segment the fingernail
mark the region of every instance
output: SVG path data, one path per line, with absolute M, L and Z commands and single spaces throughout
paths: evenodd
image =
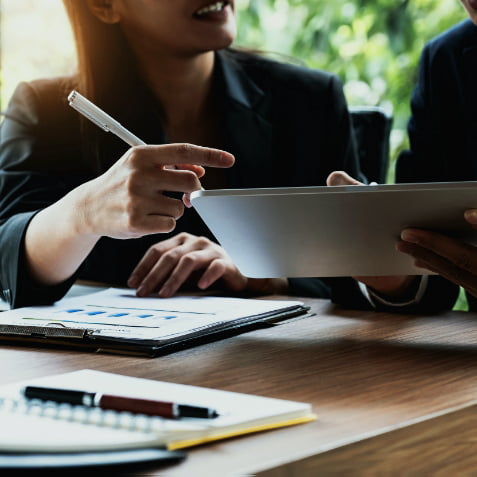
M 133 275 L 128 279 L 128 283 L 127 281 L 129 287 L 134 288 L 138 285 L 138 276 L 134 275 Z
M 405 243 L 403 241 L 399 241 L 395 243 L 395 250 L 400 251 L 398 252 L 403 252 L 405 249 Z
M 399 252 L 408 255 L 412 257 L 414 252 L 414 247 L 415 246 L 411 245 L 411 242 L 407 242 L 400 240 L 402 241 L 398 241 L 395 245 L 395 249 Z
M 191 194 L 189 193 L 185 193 L 183 196 L 183 201 L 184 205 L 188 208 L 191 208 L 192 206 L 191 199 L 190 201 Z
M 136 291 L 136 295 L 142 297 L 147 296 L 147 291 L 146 287 L 141 285 Z
M 159 296 L 165 298 L 170 296 L 170 288 L 166 286 L 166 287 L 161 288 L 161 290 L 159 292 Z
M 412 232 L 408 230 L 405 230 L 401 232 L 401 239 L 404 241 L 417 244 L 419 243 L 419 239 L 417 235 L 416 235 Z
M 467 210 L 464 215 L 464 216 L 467 221 L 468 222 L 472 224 L 477 225 L 477 210 L 475 209 L 471 209 L 473 210 Z
M 221 154 L 220 158 L 223 163 L 227 166 L 232 165 L 235 161 L 235 157 L 230 153 L 220 150 Z
M 430 270 L 426 263 L 422 261 L 418 260 L 417 259 L 414 263 L 414 265 L 418 268 L 426 269 Z

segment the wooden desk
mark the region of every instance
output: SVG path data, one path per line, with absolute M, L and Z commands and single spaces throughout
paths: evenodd
M 313 423 L 232 439 L 191 449 L 185 462 L 156 471 L 170 475 L 250 475 L 275 476 L 404 472 L 416 475 L 426 473 L 445 474 L 477 469 L 477 455 L 473 444 L 477 436 L 477 318 L 475 314 L 454 312 L 435 317 L 415 317 L 336 309 L 326 301 L 307 300 L 316 315 L 155 359 L 92 354 L 86 352 L 0 346 L 0 378 L 2 383 L 85 368 L 89 368 L 141 377 L 216 388 L 312 403 L 319 418 Z

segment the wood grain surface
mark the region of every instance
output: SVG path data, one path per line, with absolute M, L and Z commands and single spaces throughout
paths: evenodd
M 434 472 L 475 470 L 474 443 L 477 438 L 474 402 L 477 396 L 477 315 L 470 313 L 452 312 L 437 316 L 412 316 L 345 310 L 333 307 L 328 301 L 304 299 L 311 307 L 314 316 L 293 319 L 285 323 L 154 359 L 35 347 L 0 345 L 0 382 L 5 383 L 86 368 L 146 378 L 215 388 L 311 403 L 319 419 L 311 423 L 232 439 L 189 449 L 187 459 L 179 465 L 142 471 L 136 475 L 260 475 L 272 476 L 400 473 L 420 475 Z

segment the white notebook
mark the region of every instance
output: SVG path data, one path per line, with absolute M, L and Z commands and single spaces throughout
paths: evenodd
M 41 378 L 0 387 L 0 452 L 61 452 L 124 449 L 144 447 L 162 447 L 173 450 L 239 435 L 312 421 L 317 418 L 312 411 L 310 404 L 211 389 L 143 379 L 89 370 L 82 370 L 74 372 Z M 159 399 L 212 408 L 218 411 L 219 417 L 212 419 L 185 418 L 171 419 L 74 406 L 36 401 L 26 401 L 22 396 L 22 388 L 27 385 L 34 385 L 94 392 L 100 392 L 151 399 Z

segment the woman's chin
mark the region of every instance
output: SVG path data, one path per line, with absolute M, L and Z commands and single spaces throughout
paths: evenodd
M 225 34 L 220 37 L 211 38 L 210 41 L 206 41 L 203 37 L 202 42 L 201 49 L 202 52 L 211 51 L 215 51 L 230 47 L 235 39 L 235 34 Z

